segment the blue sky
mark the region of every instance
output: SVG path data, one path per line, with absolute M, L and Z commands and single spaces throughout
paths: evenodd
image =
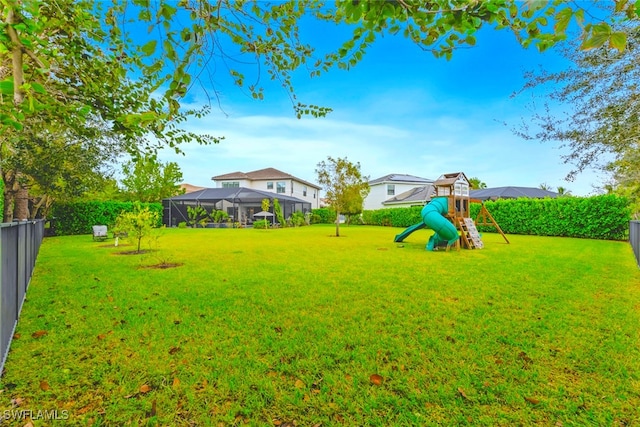
M 192 130 L 226 137 L 221 143 L 213 146 L 183 145 L 184 156 L 165 151 L 160 154 L 160 160 L 178 162 L 187 183 L 212 187 L 211 177 L 219 174 L 273 167 L 314 183 L 316 165 L 328 156 L 341 157 L 360 163 L 362 172 L 372 179 L 392 173 L 410 174 L 433 179 L 444 173 L 463 171 L 469 177 L 478 177 L 490 187 L 514 185 L 536 187 L 544 183 L 554 188 L 562 186 L 581 196 L 592 194 L 605 178 L 592 172 L 581 173 L 573 183 L 563 180 L 571 168 L 560 160 L 563 152 L 554 144 L 524 141 L 510 130 L 532 114 L 527 107 L 534 93 L 511 97 L 524 84 L 524 72 L 541 66 L 550 70 L 562 69 L 567 64 L 553 52 L 539 53 L 535 48 L 523 49 L 511 33 L 487 28 L 478 33 L 476 47 L 456 50 L 452 60 L 437 59 L 401 36 L 386 36 L 375 44 L 356 67 L 348 71 L 335 69 L 319 78 L 310 79 L 303 73 L 297 73 L 293 81 L 300 102 L 331 107 L 334 111 L 325 118 L 296 118 L 287 94 L 275 84 L 265 81 L 265 101 L 255 101 L 226 80 L 223 73 L 216 74 L 221 108 L 214 104 L 211 114 L 203 119 L 189 121 L 185 126 Z M 339 38 L 338 32 L 326 28 L 315 33 L 311 27 L 308 31 L 312 42 L 325 46 Z M 195 105 L 205 99 L 195 90 L 190 94 Z M 538 104 L 544 98 L 544 93 L 537 93 Z

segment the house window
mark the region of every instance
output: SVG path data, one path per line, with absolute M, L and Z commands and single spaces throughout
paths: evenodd
M 282 181 L 281 182 L 277 182 L 276 187 L 276 192 L 280 194 L 284 194 L 286 191 L 286 182 Z
M 387 187 L 387 195 L 391 196 L 395 195 L 395 185 L 391 184 L 388 184 Z
M 307 195 L 307 186 L 303 186 L 303 196 L 306 197 Z
M 222 182 L 222 188 L 237 188 L 239 187 L 239 183 L 238 181 L 232 182 L 234 181 L 230 181 L 228 182 Z
M 273 190 L 273 182 L 267 182 L 267 189 L 269 190 Z

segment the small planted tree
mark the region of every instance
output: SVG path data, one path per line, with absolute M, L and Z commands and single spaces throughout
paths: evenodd
M 135 203 L 133 211 L 120 213 L 116 220 L 115 230 L 118 233 L 126 234 L 130 238 L 134 239 L 137 243 L 137 248 L 136 253 L 142 253 L 141 248 L 141 243 L 144 238 L 150 237 L 159 221 L 159 217 L 158 213 L 150 210 L 148 206 L 142 208 L 139 203 Z
M 276 197 L 273 201 L 273 208 L 275 216 L 277 221 L 282 227 L 286 226 L 286 222 L 284 216 L 283 211 L 278 199 Z
M 357 211 L 357 205 L 362 205 L 364 199 L 369 192 L 368 177 L 361 174 L 359 163 L 351 163 L 345 158 L 339 158 L 335 159 L 330 156 L 326 160 L 318 163 L 316 171 L 318 177 L 318 181 L 325 189 L 325 196 L 329 203 L 336 213 L 336 236 L 339 237 L 340 214 Z
M 264 198 L 266 199 L 263 199 L 261 205 L 263 213 L 264 212 L 269 212 L 269 211 L 271 204 L 269 199 L 268 198 Z M 265 229 L 268 228 L 269 223 L 266 216 L 262 219 L 264 219 L 264 227 Z M 255 228 L 255 223 L 254 226 Z

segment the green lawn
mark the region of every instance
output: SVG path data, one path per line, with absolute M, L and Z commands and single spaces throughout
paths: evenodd
M 416 231 L 402 244 L 392 243 L 400 228 L 342 227 L 339 239 L 330 225 L 292 229 L 173 229 L 163 231 L 154 252 L 144 255 L 114 255 L 131 247 L 112 247 L 113 242 L 93 242 L 90 235 L 48 238 L 43 245 L 0 385 L 0 410 L 11 409 L 17 400 L 21 409 L 67 411 L 70 418 L 59 425 L 270 425 L 288 426 L 379 425 L 637 425 L 640 421 L 640 276 L 629 243 L 511 235 L 507 245 L 498 234 L 484 234 L 485 250 L 424 251 L 431 230 Z M 176 262 L 184 265 L 168 269 L 140 268 L 160 262 Z

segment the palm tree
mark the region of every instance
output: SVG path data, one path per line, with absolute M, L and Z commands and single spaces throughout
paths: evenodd
M 561 186 L 560 186 L 558 187 L 557 188 L 557 192 L 559 196 L 571 196 L 571 190 Z
M 470 188 L 473 189 L 482 189 L 487 188 L 487 184 L 483 182 L 478 178 L 477 177 L 473 177 L 469 179 Z
M 548 191 L 551 191 L 551 186 L 546 183 L 541 183 L 539 186 L 540 189 Z

